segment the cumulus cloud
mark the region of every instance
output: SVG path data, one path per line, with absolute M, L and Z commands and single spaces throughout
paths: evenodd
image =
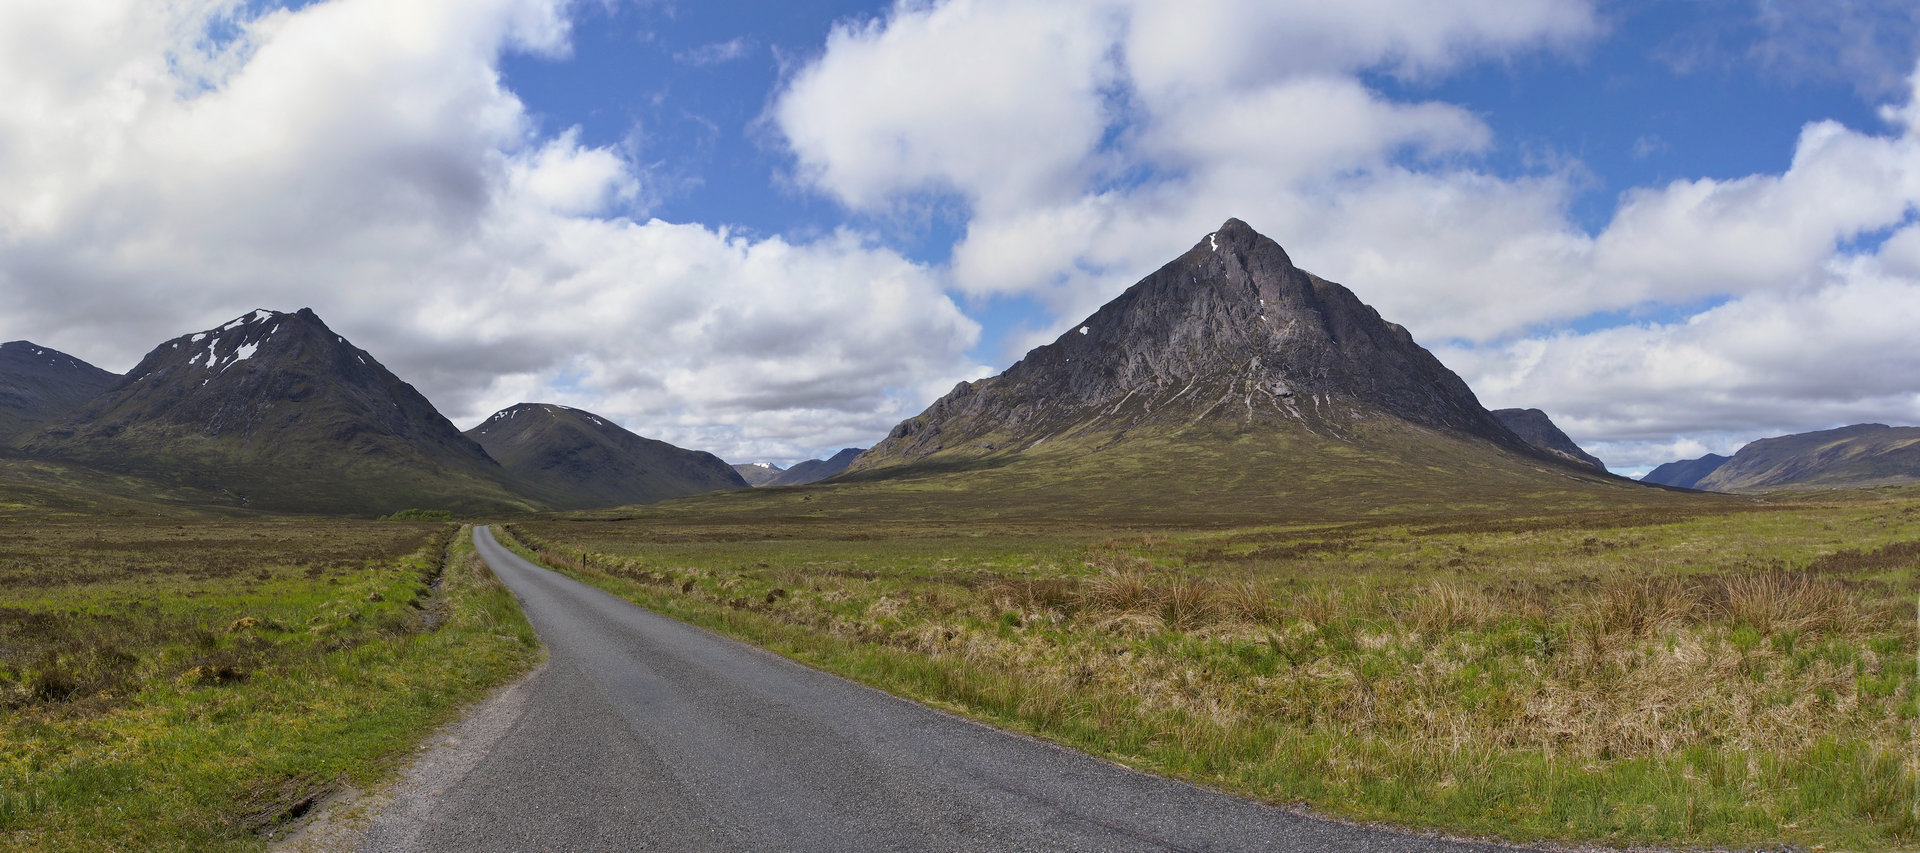
M 614 149 L 584 145 L 574 130 L 542 135 L 497 72 L 504 51 L 564 56 L 569 33 L 563 0 L 338 0 L 257 14 L 240 2 L 91 1 L 0 6 L 0 235 L 0 334 L 52 344 L 113 369 L 125 369 L 153 342 L 260 307 L 313 307 L 341 332 L 378 355 L 464 425 L 514 401 L 556 399 L 604 413 L 645 434 L 737 457 L 801 458 L 882 432 L 925 395 L 923 383 L 977 374 L 963 354 L 980 331 L 942 291 L 936 274 L 851 231 L 802 242 L 741 236 L 721 228 L 643 220 L 644 177 Z
M 1491 131 L 1474 115 L 1450 104 L 1392 102 L 1360 83 L 1356 72 L 1381 69 L 1407 75 L 1438 74 L 1467 59 L 1506 55 L 1581 39 L 1597 28 L 1590 6 L 1576 0 L 1428 3 L 1387 0 L 1338 6 L 1223 0 L 1172 3 L 1159 0 L 1092 0 L 1038 6 L 1006 0 L 955 0 L 943 3 L 898 3 L 885 18 L 842 24 L 820 58 L 796 73 L 770 112 L 794 151 L 799 178 L 855 210 L 882 212 L 930 194 L 959 198 L 968 212 L 966 235 L 953 250 L 952 284 L 965 294 L 1037 294 L 1066 321 L 1088 311 L 1234 214 L 1298 247 L 1328 247 L 1346 233 L 1373 247 L 1430 232 L 1435 207 L 1507 209 L 1501 220 L 1526 218 L 1531 243 L 1460 272 L 1463 280 L 1490 264 L 1512 268 L 1581 235 L 1539 226 L 1560 221 L 1565 199 L 1554 181 L 1494 182 L 1457 169 L 1456 161 L 1492 145 Z M 1382 267 L 1376 247 L 1357 256 L 1319 252 L 1322 272 Z M 1415 262 L 1419 274 L 1405 288 L 1439 295 L 1446 266 Z M 1412 226 L 1406 235 L 1348 219 L 1385 215 Z M 1486 329 L 1481 317 L 1466 316 L 1455 326 Z M 975 60 L 985 54 L 996 58 L 986 73 Z
M 1920 422 L 1920 339 L 1897 327 L 1920 306 L 1920 237 L 1911 226 L 1920 197 L 1920 74 L 1884 113 L 1886 130 L 1819 121 L 1805 127 L 1783 173 L 1680 181 L 1626 192 L 1607 226 L 1589 233 L 1567 214 L 1583 186 L 1578 165 L 1521 177 L 1491 175 L 1475 164 L 1498 143 L 1479 117 L 1447 103 L 1392 100 L 1364 84 L 1364 72 L 1431 78 L 1466 64 L 1581 43 L 1600 29 L 1588 3 L 1568 2 L 1276 4 L 1245 0 L 1088 0 L 1035 11 L 1011 0 L 897 3 L 884 18 L 842 25 L 819 59 L 798 72 L 773 109 L 804 182 L 855 210 L 877 212 L 924 194 L 945 194 L 967 208 L 966 230 L 949 266 L 954 288 L 970 294 L 1024 294 L 1049 305 L 1064 328 L 1233 215 L 1284 242 L 1299 265 L 1344 283 L 1438 349 L 1493 405 L 1543 406 L 1578 439 L 1611 451 L 1616 463 L 1641 468 L 1679 450 L 1730 450 L 1752 437 L 1868 419 Z M 997 32 L 1018 35 L 992 94 L 936 83 L 968 80 L 970 57 Z M 1665 316 L 1691 309 L 1683 320 L 1574 332 L 1594 315 Z M 1889 11 L 1852 3 L 1835 31 L 1854 32 L 1843 18 Z M 822 95 L 845 87 L 859 94 L 841 102 Z

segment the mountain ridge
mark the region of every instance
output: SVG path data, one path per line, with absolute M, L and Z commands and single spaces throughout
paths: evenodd
M 636 434 L 591 412 L 555 404 L 521 403 L 501 410 L 464 434 L 485 449 L 525 490 L 540 497 L 545 505 L 558 510 L 587 509 L 646 503 L 714 491 L 748 488 L 748 483 L 731 466 L 710 453 L 686 449 Z
M 0 344 L 0 445 L 5 445 L 73 412 L 111 387 L 121 377 L 68 354 L 27 341 L 14 341 Z
M 289 313 L 258 309 L 210 330 L 178 336 L 153 348 L 131 372 L 78 410 L 28 437 L 18 445 L 26 452 L 226 494 L 237 505 L 266 510 L 367 515 L 420 506 L 473 510 L 526 509 L 533 505 L 508 483 L 504 470 L 478 445 L 463 435 L 422 395 L 305 308 Z

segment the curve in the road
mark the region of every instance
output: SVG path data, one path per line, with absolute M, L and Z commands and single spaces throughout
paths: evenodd
M 550 663 L 514 691 L 513 705 L 482 753 L 460 762 L 451 777 L 389 807 L 377 818 L 361 849 L 373 851 L 602 850 L 741 851 L 1394 851 L 1432 853 L 1498 849 L 1322 821 L 1110 764 L 1070 750 L 925 708 L 659 615 L 535 565 L 502 548 L 484 526 L 474 532 L 480 554 L 517 596 L 551 654 Z

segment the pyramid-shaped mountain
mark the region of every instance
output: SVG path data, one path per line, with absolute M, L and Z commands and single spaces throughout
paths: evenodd
M 68 415 L 110 387 L 119 377 L 70 355 L 25 341 L 0 343 L 0 445 L 8 444 L 50 422 Z
M 1026 449 L 1055 438 L 1212 424 L 1281 423 L 1333 438 L 1343 438 L 1365 420 L 1384 418 L 1448 433 L 1472 436 L 1530 454 L 1530 447 L 1481 406 L 1467 385 L 1409 336 L 1343 287 L 1296 268 L 1280 245 L 1235 218 L 1048 345 L 1038 347 L 999 376 L 960 385 L 921 415 L 905 422 L 854 464 L 856 471 L 948 453 L 973 454 Z
M 1546 501 L 1589 502 L 1591 489 L 1647 491 L 1529 445 L 1482 406 L 1466 384 L 1409 336 L 1343 287 L 1297 268 L 1282 247 L 1235 219 L 1218 230 L 998 376 L 962 384 L 855 460 L 841 480 L 851 485 L 935 478 L 911 493 L 913 500 L 978 503 L 986 511 L 1031 517 L 1038 512 L 1167 518 L 1185 510 L 1212 517 L 1235 513 L 1271 517 L 1276 512 L 1345 518 L 1390 506 L 1451 511 Z
M 1558 427 L 1545 412 L 1536 408 L 1509 408 L 1492 411 L 1493 415 L 1516 434 L 1536 448 L 1603 472 L 1607 471 L 1603 462 L 1585 451 Z
M 528 491 L 540 497 L 547 506 L 563 509 L 580 509 L 638 504 L 721 490 L 748 488 L 748 483 L 731 466 L 710 453 L 684 449 L 660 440 L 645 438 L 593 413 L 558 405 L 522 403 L 500 411 L 465 434 L 480 445 Z
M 163 342 L 112 387 L 69 417 L 20 442 L 27 452 L 226 494 L 236 505 L 278 511 L 377 514 L 413 507 L 467 510 L 529 507 L 531 503 L 515 492 L 499 465 L 441 415 L 420 393 L 331 329 L 308 308 L 290 314 L 262 309 L 209 330 Z

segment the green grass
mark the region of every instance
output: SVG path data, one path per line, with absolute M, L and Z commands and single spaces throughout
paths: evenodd
M 897 693 L 1153 770 L 1276 802 L 1301 802 L 1340 816 L 1517 840 L 1693 845 L 1825 845 L 1830 849 L 1913 848 L 1920 839 L 1915 603 L 1920 587 L 1920 502 L 1899 491 L 1794 505 L 1661 494 L 1642 504 L 1587 509 L 1578 493 L 1548 510 L 1437 512 L 1422 499 L 1399 513 L 1330 522 L 1312 510 L 1258 524 L 1201 510 L 1161 524 L 1039 512 L 1015 499 L 994 507 L 961 483 L 934 478 L 897 494 L 872 483 L 683 502 L 618 519 L 515 523 L 509 530 L 549 565 L 647 606 Z M 925 490 L 947 488 L 945 512 L 924 511 Z
M 0 590 L 0 802 L 0 848 L 27 850 L 221 850 L 262 848 L 262 833 L 338 786 L 372 784 L 423 735 L 487 689 L 532 666 L 541 650 L 510 595 L 488 572 L 454 525 L 323 521 L 171 522 L 96 519 L 82 523 L 41 522 L 0 527 Z

